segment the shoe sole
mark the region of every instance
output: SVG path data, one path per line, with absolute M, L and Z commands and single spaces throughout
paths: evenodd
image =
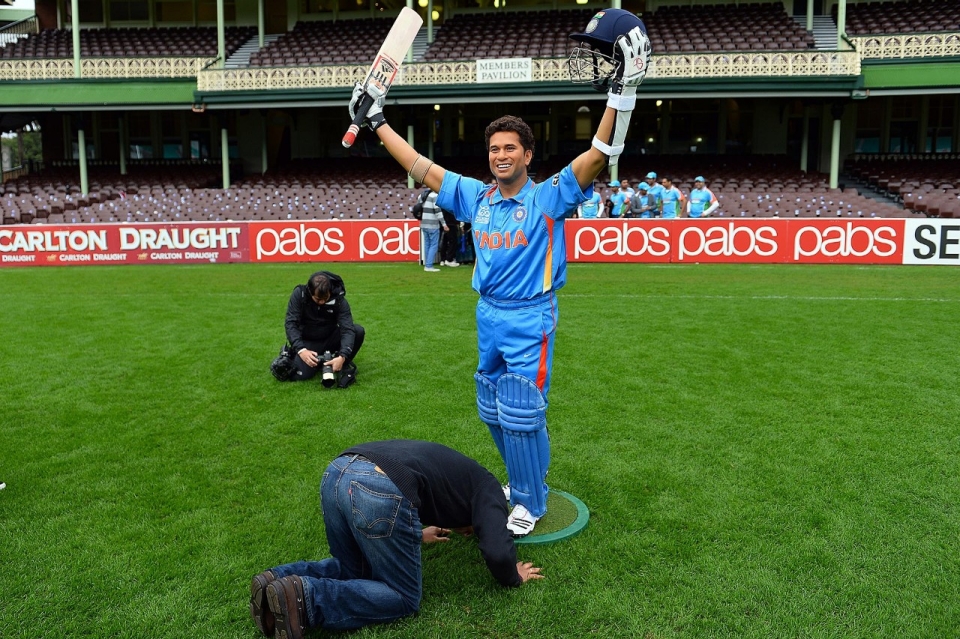
M 275 621 L 273 613 L 269 610 L 266 593 L 266 588 L 271 582 L 275 580 L 270 572 L 264 572 L 252 577 L 250 592 L 251 593 L 249 606 L 251 615 L 257 627 L 264 636 L 271 637 L 274 635 Z
M 273 612 L 275 619 L 275 638 L 280 639 L 302 639 L 305 631 L 303 610 L 304 598 L 302 583 L 298 577 L 288 577 L 271 583 L 266 587 L 266 592 L 269 609 Z

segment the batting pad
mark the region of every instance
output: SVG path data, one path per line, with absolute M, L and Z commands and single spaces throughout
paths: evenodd
M 487 424 L 501 457 L 506 461 L 502 429 L 499 421 L 497 407 L 497 388 L 488 378 L 479 373 L 475 373 L 477 392 L 477 406 L 481 421 Z
M 503 434 L 504 456 L 511 488 L 511 502 L 523 504 L 536 518 L 545 514 L 548 489 L 545 480 L 549 465 L 549 443 L 545 415 L 547 404 L 541 392 L 534 382 L 519 375 L 508 373 L 501 376 L 497 385 L 497 407 Z

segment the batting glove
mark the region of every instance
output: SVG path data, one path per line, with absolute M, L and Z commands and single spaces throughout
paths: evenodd
M 642 81 L 646 74 L 652 52 L 652 48 L 649 40 L 638 26 L 625 35 L 618 38 L 614 46 L 620 49 L 617 57 L 621 58 L 609 92 L 607 105 L 619 111 L 628 111 L 633 109 L 635 105 L 636 88 Z
M 355 118 L 357 106 L 366 95 L 373 101 L 367 112 L 362 125 L 373 131 L 387 122 L 382 112 L 382 110 L 385 100 L 385 94 L 380 91 L 376 86 L 372 85 L 365 87 L 360 83 L 357 83 L 353 91 L 350 103 L 348 109 L 351 120 Z

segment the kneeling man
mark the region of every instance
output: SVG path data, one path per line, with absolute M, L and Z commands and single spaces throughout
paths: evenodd
M 331 557 L 320 561 L 304 561 L 278 566 L 252 577 L 250 611 L 261 633 L 286 639 L 300 639 L 308 628 L 348 630 L 391 621 L 419 612 L 422 594 L 421 544 L 446 540 L 451 530 L 475 536 L 488 570 L 502 586 L 516 587 L 531 579 L 543 578 L 538 567 L 517 560 L 513 538 L 507 527 L 507 502 L 497 478 L 476 461 L 442 444 L 412 440 L 392 440 L 361 444 L 348 449 L 330 463 L 323 474 L 320 485 L 321 507 Z
M 334 356 L 329 363 L 335 373 L 339 372 L 339 386 L 344 389 L 356 380 L 357 368 L 353 361 L 363 344 L 365 332 L 362 326 L 354 323 L 350 306 L 345 296 L 345 288 L 342 278 L 330 272 L 319 271 L 311 275 L 307 283 L 295 287 L 289 300 L 286 314 L 285 327 L 292 363 L 289 368 L 289 380 L 294 381 L 305 381 L 314 377 L 321 369 L 323 353 L 328 352 Z

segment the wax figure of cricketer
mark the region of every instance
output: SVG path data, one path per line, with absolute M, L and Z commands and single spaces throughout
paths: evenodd
M 414 179 L 439 193 L 437 204 L 471 225 L 477 254 L 472 286 L 480 295 L 477 307 L 479 362 L 475 377 L 479 417 L 488 427 L 507 468 L 510 500 L 514 507 L 506 525 L 515 536 L 528 535 L 546 511 L 548 489 L 545 480 L 551 456 L 545 418 L 558 313 L 556 291 L 566 283 L 564 217 L 592 195 L 593 181 L 605 167 L 617 163 L 635 103 L 636 91 L 646 72 L 651 50 L 642 21 L 628 11 L 613 9 L 597 12 L 584 31 L 570 36 L 584 45 L 575 50 L 569 61 L 572 80 L 591 82 L 597 89 L 609 91 L 607 105 L 591 147 L 556 175 L 537 185 L 526 174 L 534 152 L 534 138 L 529 126 L 517 117 L 506 116 L 492 122 L 484 132 L 490 169 L 496 181 L 493 186 L 446 170 L 421 155 L 388 125 L 382 110 L 383 98 L 374 88 L 356 87 L 350 105 L 351 118 L 365 92 L 375 99 L 363 125 L 375 131 L 388 151 Z

